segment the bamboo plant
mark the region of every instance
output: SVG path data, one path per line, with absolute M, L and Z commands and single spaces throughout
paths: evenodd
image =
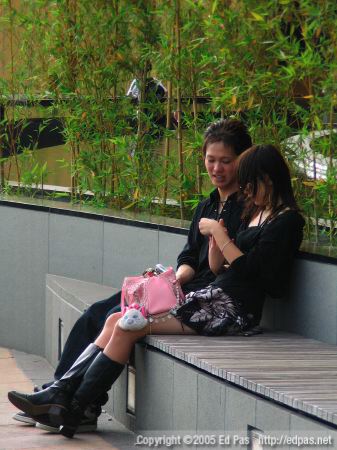
M 291 166 L 293 184 L 300 205 L 307 218 L 307 236 L 314 241 L 324 238 L 331 244 L 336 243 L 337 201 L 336 178 L 336 113 L 337 43 L 336 36 L 337 12 L 333 1 L 291 0 L 230 0 L 223 2 L 215 0 L 92 0 L 32 0 L 2 0 L 1 30 L 8 44 L 2 58 L 6 63 L 0 89 L 2 95 L 14 98 L 20 95 L 30 99 L 47 94 L 53 101 L 49 114 L 63 117 L 63 134 L 70 156 L 63 164 L 68 164 L 71 178 L 72 201 L 91 201 L 95 204 L 148 210 L 171 214 L 168 204 L 177 201 L 179 218 L 190 218 L 194 205 L 212 189 L 204 175 L 200 149 L 203 132 L 208 123 L 220 117 L 240 117 L 247 123 L 255 142 L 272 142 L 280 146 Z M 0 158 L 1 189 L 5 192 L 15 167 L 19 185 L 44 185 L 50 171 L 43 163 L 36 165 L 34 146 L 19 149 L 14 124 L 24 127 L 28 116 L 23 107 L 13 103 L 6 104 L 1 123 L 0 144 L 3 152 L 5 143 L 11 149 L 9 158 Z M 295 151 L 287 145 L 287 138 L 299 134 L 304 138 L 319 130 L 328 130 L 323 138 L 313 139 L 310 150 L 299 146 Z M 161 80 L 167 89 L 166 104 L 147 96 L 146 90 L 149 76 Z M 141 95 L 137 104 L 125 96 L 128 85 L 134 79 L 138 80 Z M 317 161 L 322 156 L 327 159 L 326 172 L 323 177 L 317 173 Z M 300 170 L 301 160 L 307 162 L 312 158 L 314 176 Z M 175 128 L 171 124 L 174 110 L 178 119 Z M 159 116 L 165 117 L 162 126 L 156 123 Z M 202 113 L 198 100 L 204 98 Z

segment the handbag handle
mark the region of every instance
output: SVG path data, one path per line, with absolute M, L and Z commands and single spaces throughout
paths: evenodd
M 125 287 L 123 282 L 121 293 L 121 311 L 124 316 L 126 310 L 125 301 Z

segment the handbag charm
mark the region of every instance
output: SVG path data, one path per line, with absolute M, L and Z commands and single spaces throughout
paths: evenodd
M 134 303 L 128 307 L 126 307 L 125 311 L 122 316 L 119 320 L 119 325 L 122 329 L 127 330 L 139 330 L 144 328 L 148 324 L 148 320 L 145 316 L 144 308 L 140 307 L 140 304 Z

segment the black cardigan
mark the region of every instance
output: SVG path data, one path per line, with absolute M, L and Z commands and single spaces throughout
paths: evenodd
M 187 242 L 177 259 L 177 268 L 183 264 L 187 264 L 195 270 L 195 275 L 192 281 L 182 286 L 184 293 L 207 287 L 215 278 L 214 274 L 210 270 L 208 259 L 208 236 L 203 236 L 199 230 L 199 222 L 201 218 L 219 219 L 223 218 L 230 237 L 234 239 L 241 224 L 241 217 L 243 205 L 237 198 L 237 193 L 230 195 L 220 215 L 218 216 L 219 194 L 216 188 L 207 199 L 199 203 L 194 214 L 191 225 L 189 230 Z
M 242 224 L 236 238 L 236 244 L 244 254 L 232 262 L 229 269 L 218 275 L 212 284 L 220 287 L 234 299 L 242 303 L 245 313 L 253 315 L 253 322 L 257 324 L 261 318 L 263 305 L 266 294 L 277 298 L 281 297 L 286 293 L 289 282 L 291 269 L 294 257 L 300 246 L 303 236 L 304 220 L 298 212 L 292 209 L 280 214 L 262 227 L 248 227 Z

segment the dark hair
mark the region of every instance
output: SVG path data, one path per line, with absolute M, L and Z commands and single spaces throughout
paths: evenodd
M 257 145 L 250 148 L 241 154 L 238 160 L 238 182 L 240 186 L 240 190 L 243 191 L 249 182 L 252 187 L 252 195 L 256 196 L 258 188 L 258 181 L 266 182 L 265 177 L 268 176 L 273 186 L 272 194 L 270 200 L 270 205 L 273 212 L 279 208 L 278 203 L 280 199 L 282 203 L 282 207 L 287 207 L 298 210 L 291 183 L 290 171 L 287 164 L 279 150 L 271 144 L 265 145 Z M 251 201 L 247 200 L 243 216 L 246 218 L 251 217 L 259 208 Z
M 240 155 L 243 151 L 252 146 L 252 142 L 247 127 L 242 121 L 235 119 L 222 119 L 211 124 L 206 130 L 204 134 L 204 141 L 202 149 L 203 155 L 206 155 L 207 146 L 216 142 L 221 142 L 225 145 L 230 146 L 237 155 Z

